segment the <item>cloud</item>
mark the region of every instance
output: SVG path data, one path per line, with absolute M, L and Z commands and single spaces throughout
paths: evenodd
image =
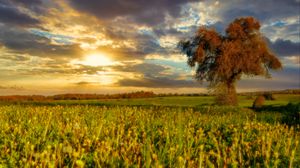
M 197 8 L 197 4 L 191 7 L 198 15 L 199 19 L 205 18 L 203 22 L 198 21 L 199 24 L 196 26 L 204 25 L 216 28 L 220 32 L 224 33 L 224 30 L 230 22 L 237 18 L 242 17 L 250 16 L 254 17 L 259 20 L 262 26 L 261 30 L 266 36 L 274 41 L 279 38 L 285 39 L 289 39 L 293 41 L 299 41 L 299 9 L 300 1 L 296 0 L 267 0 L 263 1 L 257 0 L 250 1 L 244 0 L 232 0 L 230 1 L 203 1 L 201 8 Z M 206 24 L 210 22 L 210 24 Z
M 296 0 L 284 0 L 286 1 L 278 0 L 266 0 L 262 2 L 263 1 L 256 0 L 252 1 L 242 0 L 235 0 L 231 1 L 220 1 L 221 6 L 218 11 L 220 17 L 222 17 L 222 20 L 226 22 L 232 21 L 234 19 L 238 17 L 247 16 L 251 16 L 255 17 L 261 21 L 264 22 L 271 20 L 275 21 L 275 20 L 287 18 L 288 17 L 297 15 L 297 11 L 299 10 L 299 6 L 300 2 Z
M 57 87 L 62 85 L 81 88 L 85 86 L 100 87 L 105 84 L 118 88 L 146 87 L 159 90 L 159 87 L 163 90 L 179 88 L 198 89 L 202 86 L 192 79 L 192 70 L 186 66 L 186 57 L 179 55 L 176 46 L 178 40 L 190 37 L 194 34 L 199 26 L 213 27 L 222 33 L 229 23 L 238 17 L 252 15 L 260 20 L 262 27 L 261 32 L 269 38 L 268 43 L 273 52 L 280 57 L 284 65 L 295 67 L 299 58 L 299 15 L 298 11 L 299 1 L 287 0 L 248 1 L 244 0 L 221 1 L 181 0 L 155 0 L 151 1 L 139 0 L 112 0 L 108 1 L 100 0 L 71 0 L 63 1 L 57 0 L 53 1 L 45 0 L 0 0 L 0 79 L 8 84 L 22 84 L 22 86 L 35 88 L 41 85 Z M 278 76 L 274 75 L 272 82 L 260 81 L 257 85 L 268 88 L 264 82 L 275 87 L 295 87 L 299 82 L 293 80 L 298 71 L 281 74 Z M 87 55 L 100 53 L 119 64 L 104 67 L 75 64 L 73 60 L 84 60 Z M 289 78 L 289 73 L 294 75 Z
M 38 19 L 37 19 L 21 11 L 11 3 L 7 2 L 9 1 L 1 0 L 0 3 L 0 22 L 10 25 L 25 26 L 35 26 L 41 23 L 40 22 Z
M 17 85 L 13 86 L 6 86 L 0 85 L 0 90 L 24 90 L 24 87 L 16 86 Z
M 111 67 L 113 71 L 128 72 L 133 72 L 144 75 L 152 75 L 150 74 L 157 76 L 164 72 L 165 71 L 169 70 L 169 68 L 164 66 L 155 64 L 148 63 L 130 64 L 131 63 L 120 66 L 117 66 Z
M 284 64 L 298 66 L 299 68 L 300 64 L 300 56 L 288 56 L 290 57 L 285 57 L 284 62 Z
M 13 54 L 9 54 L 5 53 L 5 54 L 0 55 L 0 59 L 9 60 L 15 62 L 24 62 L 30 60 L 30 59 L 29 57 L 25 55 Z
M 299 89 L 300 85 L 300 76 L 299 78 L 300 71 L 299 67 L 287 67 L 280 71 L 276 71 L 272 72 L 272 78 L 270 79 L 256 78 L 250 78 L 244 79 L 238 82 L 238 88 L 243 89 L 250 89 L 269 90 L 288 89 L 286 88 L 295 89 Z
M 174 88 L 193 87 L 191 88 L 204 87 L 198 83 L 194 81 L 188 80 L 181 80 L 173 79 L 166 77 L 156 77 L 151 75 L 147 75 L 142 78 L 134 79 L 128 79 L 130 78 L 120 80 L 116 85 L 120 86 L 133 87 L 141 87 L 160 88 Z
M 26 30 L 17 28 L 11 28 L 7 26 L 0 25 L 1 30 L 0 33 L 0 45 L 2 42 L 2 45 L 9 49 L 22 54 L 27 53 L 31 55 L 43 57 L 70 58 L 68 59 L 79 57 L 82 55 L 82 51 L 79 45 L 77 44 L 63 45 L 53 44 L 51 40 L 45 37 L 40 36 L 32 33 Z
M 109 27 L 104 28 L 104 33 L 107 38 L 113 41 L 113 45 L 101 46 L 97 49 L 110 53 L 114 53 L 118 58 L 123 60 L 128 59 L 143 59 L 148 53 L 166 52 L 166 49 L 159 44 L 159 40 L 154 33 L 150 32 L 152 30 L 147 30 L 147 28 L 142 28 L 138 26 L 134 25 L 125 25 L 118 23 L 111 26 L 107 26 Z
M 45 63 L 40 65 L 29 69 L 30 68 L 24 68 L 16 69 L 20 74 L 34 76 L 39 76 L 43 75 L 48 76 L 68 76 L 73 75 L 71 76 L 86 75 L 97 75 L 99 71 L 100 72 L 107 72 L 107 69 L 103 67 L 99 66 L 98 67 L 82 65 L 73 66 L 68 64 L 60 64 L 56 62 L 57 63 L 53 64 L 49 63 L 50 64 Z
M 97 82 L 92 82 L 80 81 L 82 82 L 78 82 L 74 83 L 75 85 L 82 86 L 96 85 L 99 84 L 97 85 L 101 84 Z
M 70 0 L 70 4 L 77 9 L 95 16 L 101 20 L 112 20 L 118 17 L 127 17 L 134 22 L 143 24 L 152 25 L 158 24 L 163 22 L 166 14 L 176 17 L 180 14 L 181 5 L 186 4 L 184 3 L 195 1 L 193 0 L 188 1 L 182 0 L 154 0 L 150 1 L 140 0 L 126 0 L 128 1 L 112 0 L 108 1 L 90 0 L 88 3 L 84 0 Z
M 40 12 L 44 12 L 41 10 L 45 9 L 43 5 L 43 0 L 8 0 L 12 3 L 16 6 L 22 6 L 27 8 L 31 10 L 31 11 Z M 6 1 L 7 1 L 7 0 L 3 0 Z
M 271 49 L 277 54 L 280 56 L 300 56 L 300 42 L 293 42 L 290 40 L 278 39 L 274 42 L 269 42 L 270 44 Z

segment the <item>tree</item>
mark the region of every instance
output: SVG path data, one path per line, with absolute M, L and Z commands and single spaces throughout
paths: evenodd
M 224 105 L 237 105 L 237 98 L 235 86 L 236 81 L 240 79 L 242 75 L 251 76 L 260 75 L 264 75 L 267 77 L 271 77 L 268 69 L 281 69 L 282 67 L 280 62 L 268 47 L 264 37 L 260 32 L 260 23 L 252 17 L 237 18 L 227 27 L 225 36 L 218 33 L 213 29 L 202 27 L 199 28 L 194 37 L 188 40 L 184 40 L 179 42 L 180 51 L 188 57 L 188 65 L 191 67 L 196 67 L 195 78 L 200 81 L 208 81 L 210 85 L 209 86 L 218 92 L 217 103 Z

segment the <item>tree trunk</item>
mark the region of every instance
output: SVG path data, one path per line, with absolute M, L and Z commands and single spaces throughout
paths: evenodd
M 231 82 L 232 83 L 228 83 L 227 86 L 227 93 L 228 105 L 232 105 L 234 106 L 238 105 L 237 98 L 236 90 L 235 85 L 235 83 Z
M 236 90 L 235 87 L 235 83 L 233 82 L 228 81 L 221 86 L 220 90 L 217 94 L 217 98 L 216 100 L 217 104 L 222 105 L 229 105 L 234 106 L 238 105 L 237 98 Z

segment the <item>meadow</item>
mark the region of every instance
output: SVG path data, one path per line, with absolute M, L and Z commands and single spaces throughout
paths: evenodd
M 300 99 L 299 95 L 280 94 L 276 95 L 276 101 L 267 101 L 261 109 L 251 109 L 253 98 L 246 96 L 239 96 L 240 106 L 236 107 L 217 106 L 213 104 L 213 97 L 209 96 L 185 97 L 163 97 L 132 99 L 100 100 L 64 100 L 44 102 L 17 102 L 12 103 L 4 102 L 0 103 L 0 167 L 132 167 L 291 167 L 300 167 Z

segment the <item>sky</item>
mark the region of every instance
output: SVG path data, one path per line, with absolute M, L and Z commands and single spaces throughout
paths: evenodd
M 300 0 L 226 0 L 222 1 L 202 0 L 91 0 L 0 0 L 0 95 L 20 94 L 37 94 L 50 95 L 64 93 L 96 93 L 101 94 L 130 92 L 142 90 L 160 93 L 195 93 L 207 91 L 205 83 L 201 84 L 194 80 L 194 69 L 187 66 L 187 58 L 178 51 L 177 44 L 180 40 L 192 37 L 200 26 L 214 28 L 220 33 L 224 34 L 224 30 L 230 22 L 239 17 L 253 16 L 261 22 L 261 31 L 266 38 L 270 48 L 278 57 L 285 67 L 280 71 L 273 71 L 271 79 L 244 76 L 237 84 L 238 91 L 300 89 L 300 22 Z

